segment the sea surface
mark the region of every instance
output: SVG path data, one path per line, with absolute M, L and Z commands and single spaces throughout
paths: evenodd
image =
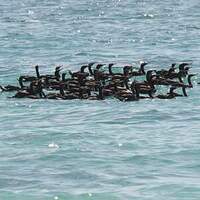
M 187 90 L 189 96 L 185 98 L 179 98 L 171 100 L 144 100 L 124 103 L 112 98 L 105 101 L 74 100 L 68 101 L 17 99 L 8 99 L 12 94 L 0 93 L 0 200 L 151 200 L 200 200 L 200 99 L 198 82 L 200 82 L 198 75 L 193 79 L 194 88 Z M 107 63 L 114 62 L 120 65 L 127 63 L 138 67 L 140 60 L 149 62 L 146 68 L 167 68 L 174 62 L 190 62 L 192 66 L 191 73 L 200 73 L 200 7 L 199 0 L 164 0 L 32 0 L 8 1 L 0 0 L 0 84 L 17 84 L 17 76 L 24 74 L 35 74 L 34 65 L 38 64 L 42 74 L 53 72 L 56 65 L 63 65 L 63 71 L 71 70 L 76 72 L 82 64 L 94 61 Z

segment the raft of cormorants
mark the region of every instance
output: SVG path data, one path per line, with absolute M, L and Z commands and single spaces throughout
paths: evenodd
M 121 101 L 136 101 L 142 99 L 151 99 L 155 98 L 164 99 L 171 99 L 177 97 L 187 97 L 186 89 L 194 88 L 191 79 L 196 74 L 190 74 L 189 69 L 191 68 L 189 63 L 182 63 L 178 64 L 174 63 L 167 69 L 145 71 L 145 67 L 149 63 L 145 62 L 140 63 L 140 67 L 135 68 L 131 65 L 126 65 L 122 67 L 116 68 L 114 63 L 104 64 L 92 62 L 80 67 L 80 70 L 76 72 L 68 71 L 68 73 L 61 73 L 62 67 L 57 65 L 53 74 L 41 75 L 39 65 L 35 66 L 36 76 L 23 75 L 18 78 L 19 86 L 8 85 L 6 86 L 0 86 L 1 92 L 17 92 L 11 98 L 20 98 L 43 99 L 68 100 L 73 99 L 103 100 L 109 97 L 113 97 L 118 99 Z M 159 94 L 159 89 L 158 85 L 162 85 L 167 86 L 169 91 L 165 94 Z M 178 88 L 182 90 L 182 95 L 174 91 Z M 140 76 L 144 78 L 139 81 L 135 78 Z

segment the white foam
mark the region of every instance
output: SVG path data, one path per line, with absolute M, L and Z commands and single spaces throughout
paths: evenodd
M 88 193 L 88 196 L 91 197 L 92 195 L 92 193 Z
M 48 144 L 48 147 L 51 148 L 59 148 L 59 145 L 54 143 L 53 141 L 52 143 Z

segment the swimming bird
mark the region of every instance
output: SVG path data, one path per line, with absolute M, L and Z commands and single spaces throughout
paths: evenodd
M 40 75 L 39 68 L 39 67 L 37 64 L 35 67 L 36 74 L 38 79 L 46 79 L 46 78 L 50 79 L 54 79 L 59 81 L 60 77 L 60 71 L 62 70 L 61 66 L 57 66 L 55 69 L 54 75 Z
M 133 81 L 131 85 L 131 88 L 136 88 L 138 92 L 138 93 L 143 94 L 148 94 L 149 96 L 149 97 L 153 98 L 153 94 L 154 94 L 156 93 L 156 89 L 154 85 L 150 82 L 148 83 L 144 83 L 140 84 L 139 82 Z
M 157 98 L 162 99 L 172 99 L 177 97 L 181 97 L 185 96 L 186 98 L 187 95 L 185 87 L 182 87 L 183 96 L 182 94 L 175 93 L 174 90 L 178 88 L 174 86 L 173 86 L 171 87 L 170 88 L 169 92 L 165 95 L 161 94 L 156 96 Z
M 169 93 L 166 94 L 169 94 L 174 95 L 176 97 L 183 97 L 183 96 L 187 97 L 188 96 L 186 90 L 185 86 L 184 88 L 183 86 L 182 89 L 183 94 L 179 94 L 173 91 L 175 90 L 179 87 L 172 86 L 170 89 Z
M 44 95 L 43 89 L 42 87 L 42 83 L 40 79 L 39 81 L 31 82 L 29 87 L 27 86 L 28 87 L 24 87 L 20 88 L 14 96 L 11 97 L 14 98 L 26 98 L 24 97 L 31 98 L 37 98 L 36 94 L 37 96 L 38 94 L 41 99 Z
M 132 87 L 131 85 L 131 90 L 123 91 L 123 90 L 120 92 L 115 93 L 115 97 L 121 101 L 125 102 L 126 101 L 138 101 L 139 99 L 139 92 L 137 88 L 138 87 Z
M 87 65 L 83 65 L 82 67 L 81 65 L 80 71 L 75 72 L 71 72 L 69 69 L 69 74 L 70 74 L 72 78 L 79 77 L 84 77 L 84 78 L 90 75 L 89 74 L 89 73 L 83 71 L 89 66 Z
M 173 79 L 177 78 L 179 79 L 183 77 L 187 77 L 185 76 L 187 75 L 189 70 L 191 67 L 185 67 L 189 65 L 189 63 L 183 63 L 179 64 L 179 68 L 178 66 L 179 71 L 177 73 L 174 69 L 170 69 L 172 70 L 167 74 L 164 76 L 165 78 L 169 79 Z
M 140 67 L 138 71 L 133 71 L 131 72 L 131 76 L 141 76 L 146 74 L 145 71 L 144 67 L 149 63 L 146 62 L 142 62 L 140 65 Z
M 21 89 L 20 87 L 11 85 L 3 86 L 0 85 L 0 90 L 1 88 L 2 92 L 10 92 L 17 91 Z
M 91 68 L 95 63 L 96 62 L 91 62 L 91 63 L 81 66 L 80 70 L 76 72 L 71 72 L 69 69 L 69 74 L 70 74 L 72 78 L 76 78 L 83 79 L 89 76 L 90 75 L 87 71 L 86 73 L 85 70 L 87 67 L 89 69 L 89 73 Z
M 171 73 L 174 73 L 176 68 L 175 69 L 176 63 L 172 63 L 171 68 L 170 66 L 169 70 L 161 69 L 163 70 L 156 71 L 156 74 L 162 77 L 166 78 L 170 78 Z
M 167 95 L 161 94 L 157 95 L 156 98 L 163 99 L 172 99 L 176 97 L 176 95 L 174 95 L 173 91 L 175 88 L 176 87 L 171 87 L 169 93 L 165 94 Z

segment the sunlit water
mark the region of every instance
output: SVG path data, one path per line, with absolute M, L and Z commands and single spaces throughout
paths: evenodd
M 0 94 L 0 199 L 11 200 L 50 200 L 87 199 L 102 200 L 109 199 L 113 200 L 136 199 L 163 199 L 186 200 L 199 199 L 200 193 L 200 137 L 199 133 L 200 107 L 198 80 L 198 76 L 192 80 L 195 88 L 188 90 L 189 97 L 170 100 L 142 100 L 138 102 L 123 103 L 113 99 L 102 101 L 95 101 L 79 100 L 65 101 L 18 99 L 7 99 L 11 94 Z M 159 0 L 85 0 L 81 1 L 69 0 L 34 0 L 6 1 L 0 0 L 0 84 L 16 84 L 19 74 L 34 74 L 34 64 L 40 64 L 42 73 L 51 72 L 57 64 L 63 65 L 64 70 L 77 70 L 81 64 L 91 61 L 138 64 L 141 59 L 149 62 L 148 69 L 163 67 L 167 67 L 173 62 L 187 61 L 192 62 L 192 72 L 199 72 L 200 58 L 200 5 L 198 0 L 183 1 Z

